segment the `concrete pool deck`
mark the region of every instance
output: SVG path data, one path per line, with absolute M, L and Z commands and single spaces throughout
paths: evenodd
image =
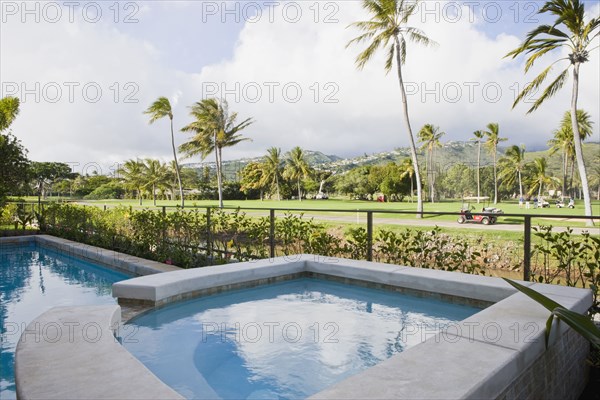
M 547 351 L 544 344 L 544 331 L 549 312 L 537 303 L 515 290 L 502 279 L 449 272 L 309 255 L 292 256 L 190 270 L 182 270 L 135 278 L 113 285 L 113 294 L 121 304 L 160 307 L 175 301 L 300 277 L 311 276 L 416 295 L 487 307 L 480 312 L 439 332 L 429 332 L 423 342 L 311 397 L 316 399 L 363 398 L 503 398 L 577 398 L 585 386 L 587 374 L 585 359 L 589 352 L 589 343 L 564 324 L 555 322 Z M 131 355 L 112 339 L 111 345 L 94 346 L 75 335 L 75 342 L 61 341 L 54 343 L 40 330 L 41 340 L 20 342 L 17 351 L 17 386 L 22 399 L 48 398 L 56 390 L 65 395 L 65 388 L 89 387 L 94 396 L 79 392 L 76 398 L 139 398 L 127 391 L 132 397 L 111 389 L 103 396 L 101 389 L 114 385 L 110 376 L 101 373 L 125 364 L 133 386 L 142 385 L 148 392 L 165 394 L 161 398 L 181 398 L 176 392 L 167 393 L 164 384 L 142 365 L 132 362 Z M 524 284 L 550 297 L 564 306 L 579 313 L 585 313 L 592 303 L 591 290 L 526 282 Z M 75 307 L 49 311 L 38 318 L 42 323 L 67 317 L 74 323 L 89 323 L 87 307 Z M 76 360 L 81 373 L 74 375 L 42 374 L 43 366 L 49 363 L 58 370 L 75 363 L 68 357 L 48 357 L 70 351 L 83 352 Z M 98 321 L 114 320 L 115 306 L 95 311 Z M 28 377 L 36 375 L 35 385 Z

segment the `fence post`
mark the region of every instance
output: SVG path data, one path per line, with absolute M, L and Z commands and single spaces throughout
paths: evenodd
M 270 254 L 270 258 L 274 258 L 275 256 L 275 211 L 274 209 L 270 209 L 270 229 L 269 238 Z
M 367 211 L 367 261 L 372 261 L 373 257 L 373 212 L 371 211 Z
M 207 206 L 206 211 L 206 221 L 207 225 L 206 230 L 207 228 L 206 235 L 206 248 L 207 258 L 211 258 L 212 254 L 211 222 L 211 208 Z M 212 259 L 211 261 L 211 266 L 212 264 Z
M 524 218 L 524 255 L 523 253 L 524 260 L 523 281 L 530 281 L 531 269 L 531 215 L 525 215 Z

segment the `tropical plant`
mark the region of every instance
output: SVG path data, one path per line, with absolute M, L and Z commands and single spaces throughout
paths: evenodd
M 297 182 L 298 198 L 301 202 L 302 200 L 301 180 L 309 178 L 313 171 L 306 160 L 304 152 L 300 147 L 296 146 L 288 153 L 284 173 L 284 177 Z
M 143 191 L 146 184 L 144 173 L 144 163 L 139 160 L 135 160 L 131 159 L 126 161 L 123 166 L 118 169 L 118 173 L 121 175 L 124 180 L 127 187 L 135 191 L 139 199 L 139 204 L 142 205 L 143 203 Z
M 259 190 L 259 195 L 261 202 L 263 199 L 263 191 L 265 187 L 264 170 L 264 164 L 257 162 L 251 162 L 243 168 L 240 174 L 241 176 L 241 185 L 240 190 L 245 193 L 248 193 L 252 190 Z
M 481 161 L 481 146 L 482 140 L 485 135 L 485 131 L 478 130 L 473 132 L 474 138 L 470 139 L 476 142 L 478 147 L 477 154 L 477 203 L 479 203 L 481 195 L 480 185 L 481 181 L 480 179 Z
M 493 157 L 494 186 L 494 204 L 497 204 L 498 200 L 498 188 L 497 165 L 497 160 L 498 144 L 503 141 L 508 140 L 505 138 L 500 138 L 499 133 L 499 123 L 491 123 L 487 125 L 487 131 L 485 131 L 487 138 L 486 142 L 484 144 L 488 151 Z
M 283 163 L 281 159 L 281 149 L 274 147 L 272 147 L 267 150 L 267 155 L 264 156 L 263 161 L 263 175 L 264 183 L 270 185 L 271 188 L 276 190 L 278 200 L 281 200 L 280 191 L 280 182 L 282 178 L 283 168 Z
M 435 185 L 435 171 L 434 154 L 435 148 L 441 147 L 440 139 L 446 132 L 439 132 L 439 128 L 431 124 L 425 124 L 419 132 L 418 135 L 419 140 L 422 144 L 421 150 L 427 150 L 426 163 L 426 167 L 429 185 L 430 187 L 430 199 L 433 204 L 435 197 L 434 189 Z
M 559 179 L 550 175 L 547 170 L 547 162 L 546 158 L 542 157 L 534 160 L 532 164 L 532 174 L 529 179 L 530 190 L 528 194 L 531 196 L 538 190 L 538 198 L 542 195 L 542 191 L 544 186 L 550 187 L 554 185 L 556 186 L 560 185 Z
M 143 164 L 143 174 L 144 186 L 151 188 L 153 203 L 154 206 L 156 206 L 156 192 L 158 188 L 163 188 L 169 185 L 169 170 L 167 166 L 158 160 L 154 159 L 146 159 Z
M 1 132 L 9 128 L 9 127 L 15 119 L 19 112 L 20 103 L 18 98 L 9 96 L 0 99 L 0 132 Z
M 499 176 L 505 186 L 510 187 L 515 184 L 515 180 L 518 182 L 520 199 L 523 199 L 523 187 L 522 174 L 526 166 L 525 157 L 525 145 L 518 146 L 514 145 L 506 149 L 505 156 L 498 161 L 500 169 Z
M 410 198 L 411 202 L 413 201 L 414 187 L 414 179 L 415 171 L 412 160 L 413 159 L 407 158 L 402 161 L 399 167 L 401 172 L 400 178 L 403 179 L 408 176 L 410 180 Z
M 591 201 L 587 176 L 582 147 L 583 138 L 577 123 L 577 117 L 579 82 L 579 73 L 581 64 L 589 61 L 589 52 L 598 47 L 590 48 L 600 34 L 600 17 L 592 18 L 586 22 L 585 5 L 582 0 L 549 0 L 541 7 L 538 13 L 543 14 L 549 13 L 556 18 L 552 25 L 543 24 L 529 32 L 525 40 L 515 49 L 508 53 L 506 57 L 512 56 L 513 59 L 522 54 L 528 55 L 525 67 L 526 74 L 538 59 L 547 54 L 562 49 L 568 51 L 568 56 L 555 61 L 546 68 L 524 88 L 514 101 L 513 108 L 527 96 L 535 93 L 546 80 L 556 63 L 565 60 L 569 62 L 566 68 L 550 83 L 528 111 L 529 114 L 540 107 L 545 101 L 553 96 L 563 87 L 567 80 L 569 70 L 573 67 L 573 83 L 571 101 L 572 126 L 575 152 L 584 197 L 585 213 L 586 217 L 592 215 Z M 593 219 L 588 219 L 587 223 L 593 226 Z
M 563 163 L 563 181 L 562 192 L 564 196 L 572 186 L 574 174 L 574 169 L 576 158 L 574 142 L 574 138 L 570 111 L 566 111 L 564 115 L 559 128 L 554 133 L 554 138 L 547 143 L 550 147 L 550 155 L 554 154 L 558 151 L 562 151 Z M 581 109 L 577 111 L 577 122 L 579 127 L 582 140 L 584 140 L 591 135 L 593 131 L 592 127 L 593 123 L 589 114 L 585 111 Z M 569 166 L 571 171 L 571 181 L 568 188 L 567 181 Z
M 173 160 L 175 164 L 174 169 L 176 174 L 181 202 L 181 207 L 184 207 L 185 201 L 182 182 L 180 174 L 180 170 L 177 158 L 177 153 L 175 145 L 173 126 L 173 114 L 170 102 L 166 97 L 159 97 L 156 101 L 152 103 L 144 113 L 150 115 L 149 123 L 152 124 L 156 121 L 165 117 L 168 117 L 170 121 L 171 141 L 173 156 Z
M 553 300 L 534 290 L 509 279 L 503 278 L 505 281 L 518 290 L 543 306 L 551 312 L 551 314 L 546 323 L 545 340 L 546 349 L 549 343 L 549 339 L 554 318 L 557 318 L 565 323 L 590 342 L 596 349 L 600 349 L 600 329 L 593 323 L 589 317 L 570 310 L 561 305 Z
M 403 108 L 404 120 L 407 131 L 412 159 L 414 167 L 417 186 L 417 213 L 423 213 L 421 180 L 414 137 L 410 122 L 408 104 L 401 67 L 406 63 L 407 41 L 411 41 L 426 46 L 436 44 L 419 29 L 407 26 L 408 21 L 419 9 L 419 1 L 391 0 L 363 0 L 363 8 L 371 14 L 371 20 L 355 22 L 349 26 L 355 27 L 363 33 L 349 42 L 347 46 L 369 42 L 366 48 L 356 58 L 357 69 L 363 69 L 380 48 L 386 52 L 385 70 L 388 74 L 393 68 L 395 58 Z M 418 214 L 417 218 L 421 218 L 423 214 Z
M 241 142 L 249 139 L 241 136 L 238 132 L 250 126 L 254 121 L 250 118 L 245 119 L 240 124 L 236 122 L 238 114 L 234 112 L 230 114 L 227 102 L 224 100 L 219 101 L 213 98 L 209 98 L 196 103 L 190 107 L 190 114 L 195 120 L 181 130 L 185 132 L 190 131 L 196 133 L 190 140 L 180 146 L 180 151 L 184 152 L 188 157 L 199 154 L 204 160 L 211 152 L 215 152 L 215 162 L 217 173 L 217 177 L 219 201 L 219 206 L 223 208 L 223 182 L 222 149 L 226 147 L 231 147 Z

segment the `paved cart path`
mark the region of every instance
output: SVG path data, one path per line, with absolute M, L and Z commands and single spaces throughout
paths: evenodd
M 390 225 L 428 227 L 435 227 L 436 225 L 442 228 L 455 228 L 477 230 L 489 230 L 508 231 L 523 232 L 523 224 L 511 224 L 503 223 L 492 225 L 472 224 L 474 223 L 463 224 L 453 221 L 437 220 L 434 218 L 428 217 L 421 219 L 402 219 L 381 217 L 374 215 L 373 220 L 374 226 L 383 224 Z M 366 215 L 362 213 L 357 217 L 334 215 L 325 215 L 304 213 L 305 217 L 313 218 L 318 221 L 337 221 L 345 223 L 353 223 L 366 224 Z M 580 234 L 585 231 L 595 234 L 600 235 L 600 225 L 593 227 L 577 227 L 571 228 L 575 234 Z M 566 231 L 567 227 L 553 227 L 553 232 L 559 232 Z M 549 220 L 545 223 L 550 226 L 553 222 Z

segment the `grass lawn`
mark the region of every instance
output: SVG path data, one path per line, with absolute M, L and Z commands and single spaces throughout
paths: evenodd
M 411 212 L 416 210 L 416 203 L 405 202 L 389 203 L 381 203 L 373 201 L 352 200 L 337 198 L 326 200 L 284 200 L 280 201 L 272 200 L 224 200 L 225 207 L 237 208 L 280 209 L 303 209 L 312 216 L 342 216 L 354 218 L 358 216 L 359 221 L 365 221 L 364 213 L 356 212 L 369 210 L 378 211 L 402 211 Z M 561 215 L 577 217 L 584 214 L 583 201 L 576 201 L 576 209 L 556 208 L 552 203 L 550 208 L 538 209 L 529 209 L 519 208 L 517 200 L 499 203 L 496 207 L 501 209 L 507 214 L 532 214 L 541 216 L 531 222 L 535 225 L 540 224 L 544 225 L 581 227 L 585 226 L 585 222 L 581 220 L 545 219 L 544 216 Z M 435 212 L 460 212 L 462 201 L 445 201 L 434 203 L 424 203 L 424 211 Z M 105 205 L 111 207 L 121 205 L 139 208 L 139 201 L 134 199 L 82 200 L 77 202 L 98 206 Z M 216 207 L 219 203 L 215 200 L 197 201 L 188 200 L 185 207 Z M 392 214 L 376 213 L 373 218 L 398 219 L 409 219 L 414 220 L 415 216 L 411 214 Z M 456 221 L 456 216 L 425 216 L 424 220 L 429 220 L 433 226 L 436 221 Z M 501 217 L 498 221 L 498 225 L 507 224 L 522 224 L 524 219 L 517 217 Z M 174 207 L 178 205 L 179 201 L 157 200 L 157 207 L 167 206 Z M 593 215 L 600 215 L 600 201 L 592 201 Z M 142 207 L 147 208 L 153 208 L 152 200 L 144 200 Z M 265 215 L 266 212 L 246 210 L 247 214 Z M 477 212 L 487 203 L 479 204 L 471 202 Z M 25 201 L 37 201 L 37 197 L 29 197 Z M 334 213 L 322 210 L 331 210 L 342 211 Z M 456 228 L 460 230 L 458 223 Z M 482 230 L 488 228 L 482 226 Z M 56 199 L 47 199 L 53 201 Z
M 391 203 L 382 203 L 370 201 L 339 199 L 330 199 L 328 200 L 284 200 L 280 201 L 270 200 L 236 200 L 223 202 L 226 207 L 254 208 L 267 209 L 273 208 L 282 209 L 304 209 L 312 215 L 330 215 L 357 216 L 356 211 L 377 210 L 388 211 L 416 211 L 416 203 L 405 202 Z M 580 216 L 584 215 L 583 201 L 577 201 L 575 209 L 553 207 L 541 209 L 529 209 L 519 208 L 517 201 L 499 203 L 497 206 L 507 214 L 532 214 L 539 215 L 540 219 L 533 220 L 533 224 L 550 224 L 556 226 L 585 226 L 584 221 L 572 220 L 567 221 L 554 219 L 546 219 L 542 217 L 555 215 Z M 446 201 L 435 203 L 424 203 L 424 211 L 439 212 L 460 212 L 462 201 Z M 139 202 L 135 200 L 97 200 L 84 202 L 88 204 L 113 206 L 120 205 L 139 207 Z M 218 201 L 186 201 L 186 207 L 197 207 L 218 206 Z M 412 214 L 376 214 L 374 218 L 407 219 L 416 219 Z M 523 220 L 517 217 L 505 217 L 499 219 L 498 224 L 521 224 Z M 456 216 L 425 216 L 425 218 L 433 221 L 456 221 Z M 178 205 L 178 201 L 171 201 L 157 200 L 157 207 Z M 600 215 L 600 202 L 594 200 L 592 204 L 594 215 Z M 151 200 L 144 200 L 143 207 L 153 207 Z M 478 212 L 483 207 L 484 203 L 479 204 L 471 203 Z M 339 210 L 344 212 L 333 213 L 321 210 Z M 364 213 L 358 217 L 364 221 Z M 263 215 L 262 211 L 256 213 Z

